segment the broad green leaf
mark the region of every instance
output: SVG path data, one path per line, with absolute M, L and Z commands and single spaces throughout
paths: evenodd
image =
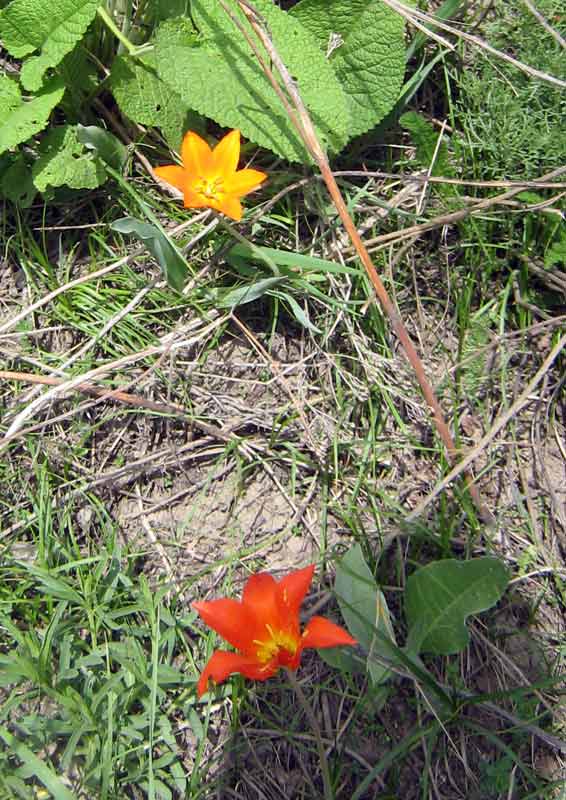
M 77 137 L 77 128 L 73 126 L 61 126 L 50 131 L 43 140 L 39 148 L 40 156 L 33 168 L 33 178 L 34 184 L 39 191 L 43 192 L 49 187 L 67 186 L 73 189 L 93 189 L 104 183 L 107 178 L 107 174 L 101 161 L 92 153 L 87 151 Z
M 93 150 L 100 159 L 118 172 L 123 168 L 128 156 L 127 148 L 124 145 L 114 134 L 98 126 L 84 126 L 79 124 L 77 127 L 77 139 L 81 143 L 88 149 Z
M 28 90 L 34 91 L 40 88 L 47 70 L 56 66 L 82 37 L 96 14 L 100 0 L 13 0 L 0 16 L 0 36 L 6 49 L 15 57 L 23 57 L 39 49 L 42 53 L 27 60 L 22 67 L 21 76 L 22 85 Z
M 460 652 L 468 644 L 469 634 L 465 622 L 469 615 L 481 612 L 493 606 L 501 597 L 507 586 L 509 578 L 507 569 L 499 559 L 485 557 L 467 561 L 445 560 L 432 563 L 416 571 L 408 578 L 405 596 L 405 609 L 409 627 L 408 650 L 414 652 L 428 652 L 444 655 Z
M 160 22 L 166 19 L 182 16 L 188 16 L 190 12 L 190 6 L 191 0 L 153 0 L 149 6 L 148 10 L 153 16 L 153 22 Z
M 395 638 L 386 601 L 364 559 L 360 544 L 355 544 L 343 557 L 338 564 L 336 570 L 335 591 L 342 614 L 347 624 L 348 629 L 368 655 L 368 670 L 374 684 L 382 683 L 388 674 L 388 670 L 376 662 L 373 656 L 380 648 L 380 640 L 376 634 L 376 629 L 395 644 Z
M 10 752 L 16 756 L 27 766 L 27 770 L 29 774 L 34 776 L 46 787 L 51 794 L 54 800 L 75 800 L 75 795 L 64 785 L 60 779 L 50 768 L 45 761 L 40 758 L 28 747 L 14 736 L 4 726 L 0 726 L 0 738 L 4 741 Z
M 302 0 L 289 12 L 296 18 L 316 37 L 322 52 L 326 54 L 347 96 L 351 118 L 349 134 L 350 138 L 368 131 L 384 118 L 396 102 L 403 79 L 405 67 L 404 23 L 402 18 L 383 3 L 375 0 Z
M 201 127 L 200 120 L 179 95 L 157 73 L 154 54 L 150 53 L 136 59 L 126 56 L 122 56 L 114 60 L 110 78 L 110 86 L 123 114 L 132 120 L 141 124 L 160 128 L 170 146 L 179 151 L 183 135 L 188 129 L 197 130 Z
M 238 128 L 246 138 L 292 161 L 308 162 L 310 159 L 300 138 L 291 124 L 278 96 L 266 77 L 250 47 L 225 14 L 222 18 L 215 0 L 193 0 L 191 5 L 193 17 L 202 34 L 196 43 L 188 21 L 176 20 L 163 23 L 158 30 L 156 40 L 156 61 L 159 75 L 178 92 L 185 102 L 201 114 L 211 118 L 225 127 Z M 267 20 L 275 45 L 297 83 L 317 129 L 322 145 L 334 151 L 340 150 L 350 138 L 350 117 L 346 98 L 338 80 L 312 35 L 296 20 L 266 0 L 260 0 L 253 4 Z
M 0 75 L 0 154 L 26 141 L 44 128 L 47 124 L 52 110 L 60 102 L 65 90 L 62 82 L 58 79 L 54 79 L 47 84 L 42 91 L 30 100 L 23 100 L 16 84 L 9 78 Z
M 159 263 L 165 278 L 171 287 L 180 292 L 184 286 L 188 270 L 184 260 L 163 232 L 155 226 L 132 217 L 126 217 L 113 222 L 110 228 L 125 234 L 133 234 L 138 238 L 142 240 L 147 248 Z
M 2 117 L 4 117 L 19 107 L 22 101 L 19 86 L 17 81 L 5 75 L 0 76 L 0 109 L 2 113 Z
M 68 122 L 78 122 L 81 118 L 81 111 L 88 97 L 97 93 L 99 85 L 99 77 L 95 66 L 86 49 L 79 43 L 73 50 L 66 55 L 57 67 L 57 74 L 64 80 L 66 91 L 61 104 Z
M 15 157 L 8 155 L 4 157 L 10 159 L 8 164 L 5 169 L 0 167 L 0 193 L 10 201 L 23 208 L 28 208 L 31 204 L 37 192 L 33 184 L 32 175 L 32 171 L 21 152 Z
M 263 279 L 251 284 L 232 289 L 225 293 L 219 296 L 216 302 L 219 307 L 226 308 L 234 307 L 252 302 L 266 294 L 271 289 L 287 281 L 287 277 L 272 277 Z

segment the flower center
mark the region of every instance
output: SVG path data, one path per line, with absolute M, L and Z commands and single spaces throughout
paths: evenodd
M 270 637 L 265 641 L 253 640 L 257 647 L 256 655 L 259 661 L 266 664 L 279 655 L 280 651 L 286 651 L 280 655 L 294 657 L 301 642 L 289 631 L 273 630 L 270 625 L 266 625 Z
M 224 194 L 223 183 L 223 177 L 208 178 L 200 177 L 194 187 L 196 192 L 202 195 L 208 200 L 219 200 L 219 195 Z

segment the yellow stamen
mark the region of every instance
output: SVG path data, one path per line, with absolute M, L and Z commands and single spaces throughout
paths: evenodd
M 196 192 L 204 196 L 208 200 L 212 200 L 219 201 L 219 195 L 224 193 L 223 184 L 223 177 L 218 177 L 211 179 L 200 177 L 199 182 L 195 184 L 194 188 Z
M 270 638 L 265 641 L 257 640 L 253 642 L 257 647 L 256 655 L 259 661 L 266 664 L 279 654 L 279 650 L 284 650 L 293 657 L 296 653 L 300 643 L 296 636 L 289 632 L 280 630 L 274 631 L 270 625 L 266 623 L 266 627 Z

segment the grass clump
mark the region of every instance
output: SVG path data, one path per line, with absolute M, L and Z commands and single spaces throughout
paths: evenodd
M 305 613 L 346 617 L 334 579 L 346 551 L 358 541 L 402 656 L 410 634 L 404 599 L 415 572 L 432 561 L 462 563 L 487 555 L 504 559 L 514 585 L 495 606 L 468 620 L 470 643 L 463 652 L 391 661 L 368 625 L 373 679 L 359 653 L 344 673 L 307 653 L 299 675 L 318 716 L 337 800 L 403 797 L 407 800 L 555 800 L 563 793 L 564 769 L 556 738 L 565 732 L 561 714 L 565 618 L 562 559 L 564 488 L 563 366 L 558 359 L 511 421 L 475 455 L 474 474 L 496 521 L 485 525 L 456 481 L 434 500 L 431 494 L 448 467 L 409 365 L 401 353 L 317 175 L 247 144 L 246 159 L 271 175 L 262 191 L 250 197 L 239 240 L 207 212 L 193 215 L 161 191 L 138 156 L 170 161 L 147 121 L 144 130 L 128 127 L 134 159 L 103 188 L 75 204 L 58 190 L 48 203 L 38 196 L 27 206 L 6 205 L 1 221 L 7 254 L 6 327 L 0 333 L 2 368 L 14 372 L 1 383 L 3 436 L 18 419 L 15 432 L 0 442 L 0 797 L 97 800 L 320 799 L 323 781 L 310 724 L 282 679 L 253 684 L 235 676 L 207 698 L 197 699 L 194 684 L 219 640 L 197 623 L 192 601 L 241 596 L 246 577 L 261 570 L 281 575 L 315 562 L 319 579 L 305 603 Z M 373 131 L 334 162 L 346 201 L 420 353 L 463 452 L 470 451 L 517 400 L 561 335 L 559 194 L 550 208 L 535 208 L 552 193 L 531 187 L 506 205 L 488 201 L 504 188 L 472 184 L 493 178 L 536 178 L 564 163 L 563 101 L 557 89 L 529 78 L 474 48 L 462 73 L 446 54 L 386 143 Z M 557 47 L 520 2 L 496 3 L 478 33 L 497 47 L 557 76 L 565 74 Z M 153 255 L 111 223 L 124 214 L 161 226 L 187 261 L 187 281 L 182 293 L 168 286 Z M 448 223 L 437 219 L 485 199 L 482 211 Z M 559 3 L 545 0 L 538 7 L 558 26 Z M 57 395 L 52 384 L 72 378 L 78 382 Z M 554 284 L 541 279 L 546 252 Z M 387 682 L 371 684 L 379 669 L 388 673 Z M 182 13 L 185 2 L 160 4 Z M 103 392 L 90 395 L 81 379 Z
M 471 168 L 484 179 L 533 179 L 566 162 L 566 98 L 564 90 L 540 80 L 536 80 L 488 54 L 475 50 L 472 63 L 468 52 L 465 56 L 458 77 L 457 121 L 463 134 L 462 141 L 467 169 Z M 566 60 L 560 43 L 543 29 L 521 0 L 496 0 L 483 27 L 482 36 L 494 47 L 529 65 L 562 79 L 566 78 Z M 564 37 L 566 31 L 563 4 L 560 0 L 541 0 L 536 3 L 537 8 Z

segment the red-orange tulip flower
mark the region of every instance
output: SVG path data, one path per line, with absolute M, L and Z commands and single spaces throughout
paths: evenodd
M 237 170 L 240 153 L 240 130 L 233 130 L 222 139 L 213 150 L 199 135 L 192 131 L 187 132 L 183 140 L 181 151 L 183 166 L 171 165 L 154 168 L 157 177 L 183 192 L 184 204 L 185 208 L 195 208 L 210 207 L 237 221 L 242 218 L 242 207 L 239 199 L 254 190 L 268 177 L 265 173 L 252 169 Z
M 206 624 L 240 652 L 215 651 L 202 672 L 197 687 L 199 697 L 207 691 L 209 678 L 217 684 L 226 680 L 231 674 L 239 673 L 248 678 L 262 681 L 272 677 L 281 666 L 296 670 L 300 662 L 302 651 L 306 648 L 326 648 L 344 645 L 353 645 L 357 642 L 343 628 L 319 616 L 312 617 L 301 635 L 299 619 L 299 610 L 312 580 L 314 565 L 288 574 L 278 582 L 270 574 L 262 573 L 250 576 L 244 588 L 242 600 L 222 599 L 192 604 Z

